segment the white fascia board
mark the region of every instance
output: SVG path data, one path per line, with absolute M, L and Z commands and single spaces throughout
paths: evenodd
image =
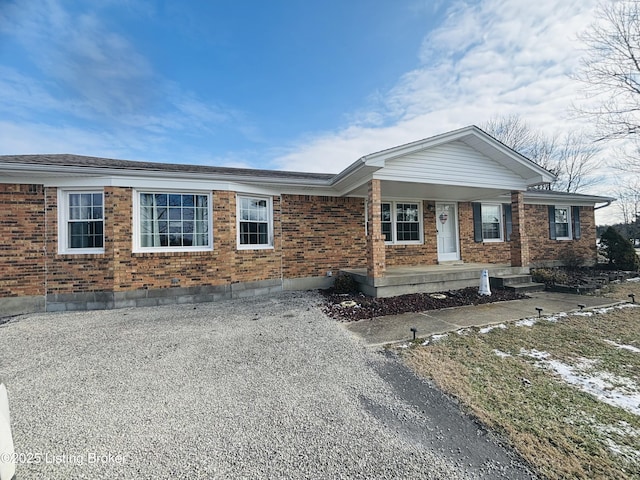
M 385 161 L 411 153 L 436 146 L 445 143 L 455 141 L 467 135 L 477 127 L 469 126 L 463 128 L 445 133 L 387 149 L 367 155 L 361 159 L 368 165 L 377 166 L 384 166 Z
M 197 191 L 240 191 L 248 193 L 270 196 L 284 194 L 290 194 L 330 196 L 337 196 L 337 192 L 329 188 L 320 188 L 305 186 L 271 185 L 264 185 L 249 183 L 215 181 L 174 179 L 160 178 L 152 179 L 135 177 L 131 178 L 121 177 L 69 177 L 65 178 L 43 178 L 39 183 L 47 187 L 75 188 L 88 187 L 105 187 L 109 186 L 146 190 Z M 35 179 L 30 179 L 29 183 L 33 183 Z
M 416 182 L 421 183 L 439 185 L 446 185 L 464 187 L 468 187 L 498 190 L 521 191 L 526 190 L 527 186 L 524 182 L 520 183 L 506 184 L 507 183 L 493 184 L 488 184 L 485 182 L 478 182 L 470 181 L 465 179 L 460 181 L 456 180 L 446 180 L 440 179 L 432 181 Z M 409 176 L 389 175 L 382 173 L 373 174 L 373 179 L 378 179 L 386 181 L 416 183 L 415 178 Z
M 74 178 L 86 178 L 97 177 L 102 178 L 143 179 L 148 180 L 152 178 L 156 181 L 160 181 L 168 179 L 188 182 L 207 181 L 211 183 L 230 183 L 234 182 L 245 183 L 251 183 L 259 185 L 278 185 L 297 186 L 306 188 L 321 187 L 330 188 L 331 180 L 286 178 L 274 176 L 258 177 L 252 177 L 245 175 L 220 175 L 191 172 L 128 170 L 109 168 L 66 166 L 60 166 L 25 164 L 12 163 L 0 166 L 0 171 L 4 170 L 11 172 L 24 173 L 30 178 L 41 178 L 55 184 L 57 179 Z M 8 183 L 16 183 L 11 179 Z M 33 179 L 28 183 L 34 183 Z
M 348 176 L 343 177 L 332 185 L 334 193 L 334 195 L 343 196 L 347 196 L 351 192 L 357 189 L 368 182 L 370 180 L 374 178 L 375 172 L 379 171 L 381 167 L 372 167 L 361 163 L 357 169 L 352 170 Z
M 525 204 L 544 205 L 561 205 L 584 206 L 593 206 L 599 203 L 610 203 L 616 200 L 615 198 L 607 197 L 583 195 L 555 195 L 538 195 L 534 196 L 528 195 L 525 191 L 524 200 Z
M 435 147 L 444 144 L 467 139 L 474 137 L 497 154 L 491 155 L 472 145 L 468 146 L 477 150 L 520 176 L 531 186 L 543 183 L 549 183 L 555 179 L 554 175 L 520 154 L 501 143 L 475 126 L 464 127 L 464 128 L 425 139 L 392 148 L 368 155 L 362 158 L 367 166 L 383 168 L 386 161 L 419 151 Z

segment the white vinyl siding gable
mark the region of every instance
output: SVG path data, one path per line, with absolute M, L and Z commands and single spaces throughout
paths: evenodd
M 383 180 L 392 180 L 443 184 L 448 185 L 464 185 L 480 187 L 498 187 L 508 189 L 522 190 L 526 189 L 526 184 L 524 179 L 502 165 L 459 141 L 448 144 L 442 145 L 416 152 L 397 158 L 387 160 L 384 167 L 375 174 L 375 178 Z

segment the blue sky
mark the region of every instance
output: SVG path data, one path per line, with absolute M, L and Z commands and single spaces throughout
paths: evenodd
M 583 54 L 577 37 L 592 21 L 596 0 L 329 0 L 224 0 L 196 1 L 123 0 L 79 1 L 57 0 L 0 0 L 0 154 L 71 153 L 137 160 L 329 172 L 337 172 L 365 154 L 471 124 L 481 124 L 493 116 L 517 113 L 533 127 L 552 134 L 586 127 L 585 120 L 571 117 L 570 106 L 581 98 L 581 85 L 570 78 Z

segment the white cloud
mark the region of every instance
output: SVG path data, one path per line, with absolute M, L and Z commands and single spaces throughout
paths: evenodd
M 229 132 L 245 137 L 258 138 L 260 133 L 241 111 L 198 96 L 158 73 L 150 62 L 136 47 L 127 34 L 118 31 L 118 25 L 111 25 L 107 9 L 113 6 L 125 6 L 135 14 L 154 15 L 148 4 L 139 1 L 114 0 L 94 6 L 90 5 L 75 6 L 73 10 L 60 0 L 47 0 L 42 2 L 11 2 L 0 5 L 0 34 L 10 38 L 24 49 L 31 70 L 0 65 L 0 108 L 17 119 L 16 128 L 29 138 L 39 138 L 38 144 L 48 146 L 47 151 L 54 151 L 62 139 L 48 136 L 46 132 L 55 129 L 62 135 L 75 130 L 78 120 L 83 122 L 88 138 L 92 136 L 91 130 L 102 131 L 122 144 L 137 144 L 144 141 L 152 141 L 156 144 L 171 144 L 179 134 L 187 134 L 191 137 L 209 138 Z M 27 125 L 44 127 L 47 115 L 53 125 L 44 131 L 26 132 Z M 0 152 L 18 153 L 5 144 L 0 146 Z M 77 144 L 72 137 L 65 143 L 70 147 Z M 104 144 L 97 142 L 90 150 L 95 151 Z M 154 150 L 154 145 L 140 151 Z M 44 140 L 48 138 L 53 141 L 48 144 Z M 76 152 L 86 153 L 85 149 Z
M 595 0 L 539 0 L 535 2 L 523 2 L 519 0 L 487 0 L 479 2 L 458 2 L 449 8 L 444 23 L 426 36 L 418 55 L 419 66 L 402 76 L 388 92 L 376 94 L 377 102 L 370 110 L 354 114 L 354 123 L 338 131 L 324 132 L 301 140 L 287 152 L 276 159 L 277 168 L 316 171 L 339 171 L 363 155 L 470 124 L 480 124 L 495 115 L 518 113 L 533 127 L 542 129 L 549 133 L 558 133 L 580 126 L 579 121 L 569 117 L 570 105 L 576 98 L 579 87 L 568 75 L 577 66 L 580 45 L 576 35 L 592 21 Z

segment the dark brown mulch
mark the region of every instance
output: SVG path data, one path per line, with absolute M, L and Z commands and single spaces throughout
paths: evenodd
M 439 293 L 447 297 L 442 299 L 433 297 L 438 294 L 419 293 L 385 298 L 372 298 L 359 293 L 351 294 L 337 294 L 331 290 L 322 291 L 327 300 L 323 308 L 324 313 L 335 319 L 346 322 L 411 312 L 418 312 L 459 306 L 474 305 L 527 298 L 529 298 L 525 295 L 506 290 L 493 290 L 490 296 L 479 295 L 477 286 L 464 289 Z M 342 302 L 354 301 L 356 306 L 343 306 Z

